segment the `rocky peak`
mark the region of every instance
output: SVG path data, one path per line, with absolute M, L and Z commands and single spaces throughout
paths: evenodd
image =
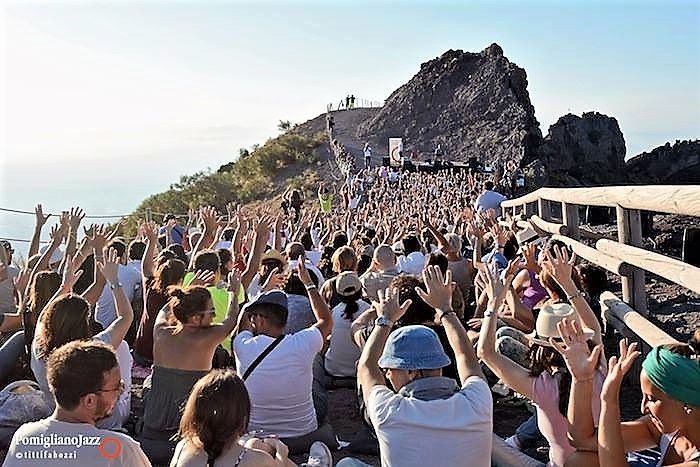
M 527 79 L 525 71 L 509 61 L 503 54 L 502 48 L 495 43 L 480 53 L 471 53 L 460 50 L 449 50 L 439 57 L 422 64 L 418 73 L 409 81 L 391 94 L 380 112 L 359 126 L 358 137 L 366 139 L 376 146 L 385 146 L 389 137 L 403 137 L 406 151 L 414 150 L 425 155 L 432 154 L 435 146 L 440 143 L 449 160 L 465 161 L 472 156 L 490 164 L 519 165 L 521 160 L 535 150 L 541 139 L 541 134 L 527 90 Z

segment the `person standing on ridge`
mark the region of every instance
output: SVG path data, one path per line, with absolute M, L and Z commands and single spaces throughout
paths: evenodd
M 363 153 L 364 153 L 365 164 L 365 168 L 371 168 L 372 149 L 368 142 L 364 145 Z

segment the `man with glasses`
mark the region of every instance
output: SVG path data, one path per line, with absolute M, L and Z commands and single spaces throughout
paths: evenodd
M 94 341 L 74 341 L 57 348 L 49 357 L 47 370 L 50 389 L 57 403 L 54 413 L 46 419 L 22 425 L 13 436 L 4 466 L 39 465 L 72 466 L 80 465 L 99 466 L 150 466 L 151 464 L 138 443 L 125 434 L 96 428 L 96 423 L 110 416 L 124 388 L 115 354 L 110 346 Z

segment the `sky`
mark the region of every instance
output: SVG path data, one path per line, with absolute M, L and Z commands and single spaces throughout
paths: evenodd
M 3 3 L 0 14 L 0 75 L 2 82 L 0 129 L 0 208 L 30 210 L 41 200 L 56 212 L 78 202 L 95 214 L 129 213 L 146 196 L 165 189 L 182 175 L 228 163 L 244 148 L 276 135 L 279 119 L 299 123 L 323 113 L 326 104 L 351 93 L 360 98 L 380 101 L 413 76 L 423 63 L 453 48 L 477 53 L 496 41 L 508 59 L 527 70 L 530 97 L 543 133 L 562 115 L 594 110 L 617 118 L 626 140 L 628 157 L 671 141 L 700 138 L 700 3 L 696 1 L 462 1 L 456 2 L 400 1 L 188 1 L 56 1 Z M 0 230 L 16 221 L 0 214 Z

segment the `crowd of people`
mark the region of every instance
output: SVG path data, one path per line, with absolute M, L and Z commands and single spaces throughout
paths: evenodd
M 0 243 L 0 331 L 6 339 L 0 350 L 0 443 L 8 447 L 4 465 L 54 465 L 289 466 L 302 455 L 308 466 L 368 466 L 353 455 L 375 453 L 383 466 L 592 465 L 698 465 L 700 442 L 700 335 L 690 343 L 652 348 L 641 363 L 642 418 L 620 421 L 620 386 L 640 352 L 636 343 L 620 342 L 619 355 L 605 358 L 598 296 L 606 288 L 604 271 L 579 261 L 566 246 L 516 222 L 499 222 L 500 203 L 505 199 L 491 180 L 480 174 L 449 169 L 433 173 L 408 173 L 382 167 L 357 168 L 349 155 L 342 162 L 342 177 L 335 183 L 321 183 L 314 195 L 290 188 L 279 203 L 250 208 L 229 205 L 224 213 L 208 206 L 192 209 L 184 225 L 176 215 L 165 216 L 161 225 L 143 218 L 134 239 L 124 239 L 120 226 L 81 226 L 84 214 L 78 207 L 66 212 L 50 230 L 51 243 L 39 250 L 39 237 L 49 218 L 36 207 L 36 226 L 25 269 L 15 268 L 11 243 Z M 332 423 L 329 390 L 354 387 L 361 430 L 356 439 L 339 440 Z M 493 401 L 502 397 L 528 399 L 535 413 L 505 440 L 494 433 Z M 133 376 L 143 376 L 143 414 L 136 418 L 132 405 Z M 542 437 L 549 448 L 546 463 L 524 453 Z

